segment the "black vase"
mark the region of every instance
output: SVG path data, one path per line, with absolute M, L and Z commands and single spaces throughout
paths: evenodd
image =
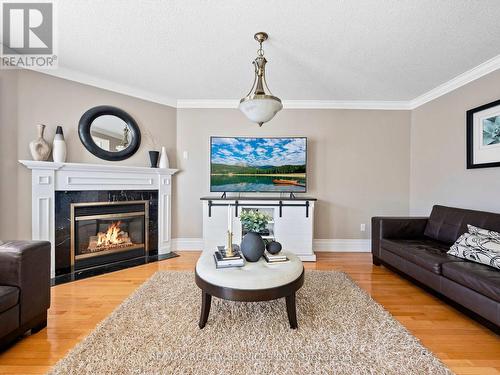
M 157 168 L 159 157 L 160 154 L 159 151 L 149 151 L 150 162 L 151 164 L 151 168 Z
M 248 232 L 243 238 L 240 248 L 243 255 L 247 261 L 252 262 L 257 262 L 262 256 L 264 254 L 265 246 L 264 242 L 262 238 L 258 233 L 254 232 Z
M 282 246 L 279 242 L 275 241 L 271 241 L 266 244 L 266 249 L 271 255 L 277 254 L 282 250 Z

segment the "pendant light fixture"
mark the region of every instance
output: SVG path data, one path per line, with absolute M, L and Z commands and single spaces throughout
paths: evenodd
M 265 71 L 265 66 L 267 62 L 262 47 L 262 43 L 268 39 L 268 34 L 264 32 L 259 32 L 254 35 L 254 39 L 259 43 L 259 48 L 257 52 L 257 56 L 253 62 L 255 70 L 255 76 L 253 85 L 250 91 L 245 97 L 240 100 L 239 109 L 250 121 L 257 123 L 262 127 L 262 124 L 271 120 L 283 107 L 281 100 L 277 97 L 273 96 L 268 87 L 266 82 Z

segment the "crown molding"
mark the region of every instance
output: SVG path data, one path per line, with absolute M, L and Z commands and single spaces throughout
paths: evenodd
M 368 101 L 328 100 L 284 100 L 282 101 L 284 109 L 351 109 L 386 110 L 410 110 L 409 102 L 405 101 Z M 198 100 L 193 100 L 181 99 L 177 101 L 177 108 L 192 109 L 200 108 L 223 109 L 237 109 L 240 100 L 206 100 L 202 99 Z
M 415 109 L 424 104 L 440 97 L 456 89 L 482 77 L 496 70 L 500 69 L 500 54 L 491 59 L 461 74 L 446 82 L 423 94 L 413 99 L 408 102 L 410 109 Z
M 369 101 L 351 100 L 353 101 L 345 100 L 284 100 L 283 102 L 284 108 L 289 109 L 353 109 L 376 110 L 408 110 L 410 109 L 407 101 Z
M 500 69 L 500 54 L 491 59 L 463 73 L 419 96 L 411 100 L 394 101 L 360 100 L 283 100 L 284 109 L 348 109 L 371 110 L 412 110 L 492 72 Z M 41 73 L 107 90 L 148 101 L 176 108 L 188 108 L 236 109 L 239 103 L 238 99 L 175 99 L 135 87 L 121 84 L 79 72 L 71 69 L 61 67 L 51 70 L 44 70 L 28 69 Z
M 178 99 L 177 102 L 177 108 L 195 109 L 197 108 L 204 109 L 202 108 L 225 109 L 237 109 L 239 104 L 239 100 L 227 99 L 200 99 L 196 100 L 186 99 Z
M 177 107 L 177 100 L 149 91 L 126 85 L 121 84 L 76 71 L 68 68 L 59 67 L 56 69 L 37 69 L 25 68 L 28 70 L 72 81 L 110 91 L 129 96 L 144 100 L 172 107 Z

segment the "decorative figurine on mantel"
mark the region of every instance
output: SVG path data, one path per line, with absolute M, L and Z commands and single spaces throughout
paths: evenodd
M 42 124 L 37 125 L 38 134 L 38 138 L 29 143 L 30 150 L 33 160 L 38 161 L 45 161 L 49 159 L 51 152 L 51 147 L 49 143 L 44 139 L 44 131 L 46 126 Z

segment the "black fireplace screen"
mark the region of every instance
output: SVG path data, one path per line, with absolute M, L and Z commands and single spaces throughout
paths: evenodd
M 97 256 L 117 252 L 130 250 L 145 247 L 145 220 L 144 213 L 140 216 L 116 217 L 112 215 L 108 218 L 99 217 L 82 219 L 75 222 L 76 227 L 75 236 L 75 259 L 82 259 L 88 257 Z
M 76 203 L 71 205 L 71 249 L 72 265 L 75 270 L 109 263 L 135 257 L 148 255 L 148 211 L 148 201 L 130 201 L 128 202 L 106 202 Z

